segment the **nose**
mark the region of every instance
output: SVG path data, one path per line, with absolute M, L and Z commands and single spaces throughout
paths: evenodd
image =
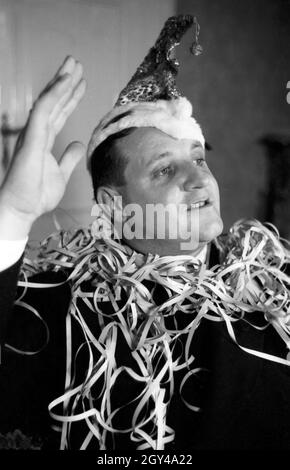
M 202 188 L 206 187 L 208 185 L 209 181 L 209 176 L 203 169 L 198 167 L 193 167 L 195 168 L 188 169 L 185 175 L 183 186 L 184 191 L 191 191 L 195 189 Z

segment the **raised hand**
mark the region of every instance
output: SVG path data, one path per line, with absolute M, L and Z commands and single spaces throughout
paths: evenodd
M 0 189 L 0 238 L 17 239 L 28 235 L 32 224 L 39 216 L 54 209 L 63 197 L 66 186 L 73 170 L 84 154 L 86 148 L 79 142 L 72 142 L 66 149 L 59 162 L 55 158 L 52 154 L 52 148 L 56 137 L 73 111 L 80 101 L 85 93 L 86 83 L 83 77 L 83 66 L 72 57 L 67 57 L 55 76 L 47 85 L 34 104 L 24 129 L 17 142 L 12 160 L 8 171 Z

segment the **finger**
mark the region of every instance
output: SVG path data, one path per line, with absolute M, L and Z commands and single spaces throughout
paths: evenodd
M 54 76 L 48 83 L 45 87 L 41 94 L 46 93 L 51 86 L 55 83 L 59 76 L 63 75 L 67 73 L 71 75 L 73 74 L 76 63 L 75 59 L 71 56 L 67 56 L 62 64 L 57 71 Z
M 71 80 L 72 86 L 73 88 L 75 80 L 76 79 L 72 79 L 72 75 L 74 71 L 76 64 L 75 59 L 71 56 L 67 56 L 63 63 L 60 67 L 51 81 L 47 84 L 45 88 L 40 94 L 36 101 L 34 103 L 33 108 L 30 112 L 30 118 L 33 110 L 38 104 L 43 102 L 47 96 L 51 91 L 55 91 L 57 97 L 58 88 L 63 81 L 68 84 L 68 80 Z M 51 102 L 51 106 L 53 106 L 53 102 Z M 55 86 L 58 85 L 58 87 Z
M 22 145 L 25 136 L 26 128 L 26 124 L 25 126 L 19 134 L 16 141 L 13 152 L 13 156 L 15 155 L 18 150 Z
M 61 170 L 66 183 L 67 184 L 72 173 L 76 166 L 84 156 L 86 151 L 85 146 L 80 142 L 73 142 L 69 144 L 61 158 L 59 164 Z
M 77 61 L 73 72 L 72 74 L 71 85 L 71 86 L 63 96 L 58 102 L 51 113 L 50 122 L 53 126 L 56 120 L 57 122 L 58 117 L 64 108 L 70 100 L 82 77 L 83 73 L 83 68 L 81 63 Z
M 35 102 L 34 106 L 31 113 L 27 127 L 26 133 L 24 139 L 26 144 L 29 143 L 39 143 L 40 141 L 44 144 L 43 138 L 48 137 L 48 127 L 50 114 L 57 103 L 66 92 L 71 85 L 71 76 L 67 74 L 59 77 L 55 84 L 51 87 L 50 91 L 45 94 Z
M 85 79 L 81 79 L 77 86 L 76 86 L 74 91 L 70 99 L 65 107 L 59 115 L 56 121 L 50 126 L 49 131 L 49 138 L 48 138 L 46 150 L 50 151 L 53 145 L 56 136 L 61 130 L 65 124 L 67 120 L 79 103 L 83 97 L 85 93 L 86 87 L 86 83 Z
M 72 77 L 72 86 L 74 87 L 80 80 L 83 74 L 83 68 L 82 64 L 78 61 L 77 62 L 76 60 L 74 69 L 71 73 Z
M 59 76 L 55 83 L 44 93 L 38 98 L 34 104 L 31 117 L 36 114 L 40 110 L 42 111 L 42 115 L 45 112 L 47 116 L 50 115 L 54 108 L 58 103 L 68 92 L 72 87 L 72 76 L 67 73 L 66 74 Z
M 63 63 L 58 70 L 55 75 L 56 79 L 59 75 L 63 75 L 65 73 L 67 73 L 72 74 L 74 70 L 76 64 L 76 60 L 71 56 L 70 55 L 66 57 Z
M 84 96 L 86 89 L 86 80 L 82 78 L 74 90 L 70 99 L 66 104 L 67 105 L 63 108 L 54 124 L 54 129 L 56 133 L 59 133 L 62 128 L 69 117 L 73 112 L 77 106 Z

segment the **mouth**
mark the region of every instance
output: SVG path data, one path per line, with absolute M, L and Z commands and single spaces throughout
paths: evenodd
M 205 207 L 211 205 L 211 203 L 209 199 L 205 199 L 207 200 L 201 200 L 194 202 L 189 205 L 188 210 L 189 211 L 193 209 L 200 209 Z

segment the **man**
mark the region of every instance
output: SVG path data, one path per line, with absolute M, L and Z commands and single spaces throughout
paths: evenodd
M 7 345 L 2 357 L 1 402 L 2 441 L 15 443 L 15 435 L 6 436 L 18 428 L 17 437 L 23 446 L 38 448 L 113 449 L 167 449 L 172 450 L 289 448 L 290 437 L 289 420 L 290 415 L 288 363 L 286 359 L 287 319 L 284 314 L 289 305 L 289 279 L 281 268 L 287 263 L 287 251 L 273 234 L 258 224 L 236 225 L 226 244 L 212 243 L 222 232 L 218 186 L 205 161 L 203 134 L 192 116 L 190 103 L 179 96 L 172 80 L 172 71 L 158 61 L 157 74 L 142 65 L 120 97 L 117 106 L 103 119 L 94 132 L 88 150 L 88 166 L 92 175 L 96 200 L 103 208 L 99 215 L 99 232 L 80 231 L 70 238 L 59 235 L 60 245 L 54 250 L 44 247 L 35 266 L 28 264 L 21 275 L 15 308 L 12 308 L 21 261 L 20 257 L 32 224 L 42 214 L 56 207 L 62 196 L 70 174 L 84 152 L 81 143 L 70 144 L 58 165 L 51 153 L 54 138 L 83 95 L 85 87 L 80 64 L 69 57 L 36 102 L 0 192 L 0 235 L 3 251 L 16 247 L 1 266 L 1 338 Z M 121 222 L 122 241 L 104 232 L 104 223 L 112 223 L 112 214 L 106 215 L 106 207 L 112 207 L 115 197 L 122 197 L 122 203 L 141 208 L 142 217 L 136 217 L 127 231 L 128 211 Z M 159 217 L 148 238 L 135 236 L 150 204 L 182 208 L 181 212 L 170 212 L 169 224 L 165 223 L 164 238 L 158 238 Z M 165 28 L 192 24 L 192 19 L 182 17 L 168 22 Z M 180 249 L 185 237 L 192 228 L 198 235 L 185 250 Z M 175 237 L 170 237 L 169 230 L 172 224 L 180 229 Z M 52 432 L 49 414 L 60 424 Z M 153 103 L 149 98 L 153 86 L 155 93 Z M 224 262 L 220 261 L 217 246 L 224 257 Z M 30 270 L 38 274 L 25 279 Z M 273 315 L 278 304 L 281 315 Z M 167 103 L 165 91 L 171 94 Z M 143 87 L 140 100 L 140 79 Z M 149 58 L 157 51 L 152 49 Z

